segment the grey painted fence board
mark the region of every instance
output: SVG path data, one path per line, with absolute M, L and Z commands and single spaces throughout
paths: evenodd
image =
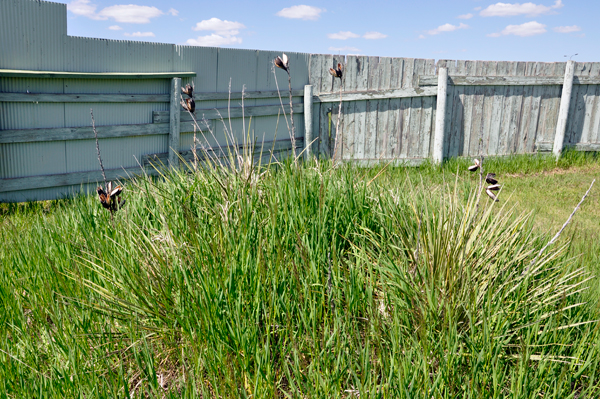
M 489 86 L 517 86 L 532 85 L 536 86 L 545 85 L 560 85 L 564 82 L 561 76 L 536 76 L 532 77 L 526 76 L 449 76 L 449 85 L 478 86 L 478 85 Z M 600 84 L 600 77 L 591 77 L 580 75 L 574 79 L 573 84 L 578 85 Z M 437 77 L 434 75 L 421 75 L 418 82 L 421 87 L 437 85 Z
M 84 183 L 103 182 L 102 171 L 93 171 L 69 173 L 44 175 L 6 179 L 0 179 L 0 192 L 4 192 L 25 190 L 74 185 Z M 137 175 L 145 174 L 152 175 L 158 174 L 154 170 L 150 168 L 143 170 L 139 167 L 125 169 L 121 168 L 117 169 L 105 169 L 106 179 L 112 181 L 120 179 L 127 179 Z
M 0 69 L 0 77 L 16 77 L 39 78 L 58 78 L 81 79 L 152 79 L 161 78 L 184 77 L 192 77 L 196 76 L 196 72 L 177 72 L 135 73 L 113 72 L 96 72 L 92 73 L 86 72 L 71 72 L 49 71 L 23 70 Z
M 492 117 L 494 101 L 494 93 L 498 86 L 484 86 L 484 108 L 482 116 L 483 120 L 483 141 L 482 145 L 484 149 L 485 153 L 489 153 L 489 145 L 492 128 Z M 484 66 L 485 72 L 487 76 L 495 76 L 497 73 L 497 61 L 487 61 Z
M 0 130 L 0 144 L 13 143 L 44 142 L 52 141 L 79 140 L 93 139 L 94 135 L 91 125 L 90 127 L 34 129 Z M 122 137 L 141 136 L 163 134 L 168 134 L 169 130 L 169 123 L 154 123 L 152 124 L 130 125 L 102 126 L 97 126 L 96 129 L 100 138 L 109 138 Z
M 228 158 L 232 156 L 235 157 L 238 152 L 243 153 L 251 147 L 253 155 L 258 155 L 262 157 L 263 155 L 278 154 L 282 152 L 291 151 L 292 147 L 291 139 L 282 139 L 284 140 L 266 141 L 258 141 L 249 143 L 246 149 L 241 145 L 216 146 L 207 148 L 203 147 L 196 148 L 196 156 L 200 161 L 211 160 L 215 161 L 218 159 Z M 153 165 L 156 166 L 166 166 L 168 159 L 168 153 L 162 152 L 143 156 L 140 163 L 145 167 Z M 179 151 L 179 157 L 187 162 L 193 162 L 195 158 L 194 153 L 191 149 L 189 150 Z M 304 144 L 304 139 L 298 139 L 295 143 L 297 150 L 303 148 Z
M 402 98 L 400 106 L 400 121 L 401 141 L 401 145 L 399 154 L 401 158 L 409 158 L 409 152 L 410 127 L 411 105 L 412 102 L 410 98 Z M 404 58 L 404 67 L 402 84 L 402 88 L 408 88 L 413 87 L 412 84 L 415 59 L 413 58 Z
M 385 158 L 388 159 L 394 158 L 398 154 L 397 147 L 398 149 L 399 137 L 398 120 L 400 105 L 400 98 L 394 98 L 389 100 L 388 116 L 387 120 L 388 132 L 384 137 Z M 400 88 L 401 86 L 403 70 L 403 60 L 398 58 L 393 58 L 391 62 L 391 68 L 390 87 L 395 88 Z
M 361 159 L 365 157 L 365 143 L 367 124 L 366 116 L 367 110 L 367 101 L 364 100 L 355 102 L 355 148 L 354 159 Z M 369 57 L 365 56 L 356 56 L 353 61 L 356 62 L 356 90 L 359 91 L 368 90 Z
M 133 103 L 156 102 L 169 102 L 169 94 L 148 95 L 118 94 L 49 94 L 45 93 L 41 94 L 5 93 L 0 93 L 0 102 L 14 102 L 37 103 Z
M 224 118 L 226 121 L 228 117 L 235 118 L 248 117 L 271 116 L 281 114 L 281 107 L 276 105 L 271 106 L 260 106 L 242 107 L 211 109 L 196 109 L 195 115 L 197 121 L 201 121 L 203 118 L 207 120 Z M 167 123 L 169 120 L 169 111 L 156 111 L 152 113 L 152 116 L 153 123 Z M 193 120 L 187 111 L 181 110 L 181 122 L 192 122 Z M 300 103 L 301 104 L 294 104 L 293 107 L 294 112 L 299 113 L 303 112 L 304 105 Z M 190 131 L 190 126 L 183 130 L 183 126 L 181 131 Z
M 583 143 L 587 143 L 590 141 L 591 129 L 597 98 L 597 85 L 588 85 L 585 95 L 585 102 L 584 109 L 583 124 L 581 128 L 581 135 L 579 141 Z M 589 77 L 600 77 L 600 64 L 596 63 L 592 63 L 590 67 Z

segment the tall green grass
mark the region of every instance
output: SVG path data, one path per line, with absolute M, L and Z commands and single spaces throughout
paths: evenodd
M 598 395 L 598 336 L 595 304 L 586 303 L 589 271 L 567 255 L 567 245 L 548 249 L 535 264 L 530 263 L 547 239 L 534 232 L 531 214 L 502 208 L 455 184 L 449 174 L 432 187 L 417 175 L 391 183 L 388 178 L 373 179 L 373 172 L 349 166 L 332 169 L 330 163 L 296 165 L 288 164 L 242 172 L 205 167 L 194 173 L 170 172 L 161 179 L 139 178 L 126 185 L 127 206 L 112 218 L 93 197 L 79 197 L 42 209 L 25 210 L 12 206 L 2 221 L 0 259 L 0 323 L 0 391 L 4 397 L 452 397 L 593 397 Z

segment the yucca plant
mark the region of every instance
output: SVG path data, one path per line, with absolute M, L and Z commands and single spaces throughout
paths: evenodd
M 494 356 L 506 359 L 523 357 L 530 360 L 563 361 L 572 364 L 584 363 L 576 354 L 566 355 L 562 349 L 569 335 L 561 333 L 591 321 L 578 319 L 579 309 L 585 304 L 577 299 L 591 277 L 583 268 L 573 268 L 573 262 L 565 257 L 568 244 L 549 250 L 539 258 L 532 269 L 524 273 L 539 250 L 541 239 L 532 233 L 531 214 L 515 214 L 513 210 L 502 207 L 498 209 L 491 203 L 478 211 L 476 192 L 471 193 L 465 205 L 458 191 L 446 192 L 443 187 L 433 190 L 421 186 L 405 192 L 379 195 L 378 203 L 385 228 L 381 231 L 365 233 L 365 241 L 372 244 L 356 247 L 357 257 L 374 264 L 381 274 L 379 282 L 380 310 L 387 329 L 408 339 L 435 346 L 454 335 L 454 353 L 439 354 L 434 350 L 425 354 L 435 373 L 447 356 L 478 358 L 483 339 L 488 350 L 496 352 Z

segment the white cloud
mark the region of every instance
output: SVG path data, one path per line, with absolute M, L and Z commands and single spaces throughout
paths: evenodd
M 332 33 L 327 35 L 329 39 L 344 40 L 351 38 L 357 38 L 360 36 L 359 35 L 349 31 L 341 31 L 337 33 Z
M 581 29 L 579 26 L 575 25 L 571 26 L 563 26 L 555 27 L 552 29 L 556 32 L 561 33 L 569 33 L 581 31 Z
M 427 37 L 425 35 L 421 34 L 417 37 L 420 39 L 424 39 Z
M 76 15 L 84 16 L 96 20 L 106 20 L 111 18 L 120 23 L 149 23 L 151 19 L 165 14 L 156 7 L 133 5 L 134 4 L 124 5 L 116 5 L 104 8 L 100 12 L 96 13 L 97 6 L 89 0 L 75 0 L 67 4 L 67 9 Z M 171 9 L 169 13 L 173 12 L 177 10 Z
M 284 8 L 275 14 L 281 17 L 293 19 L 312 20 L 317 20 L 322 12 L 326 11 L 325 9 L 321 9 L 316 7 L 305 5 L 298 5 L 287 8 Z
M 117 25 L 111 25 L 113 26 L 109 26 L 108 29 L 111 30 L 122 30 L 123 28 Z
M 115 21 L 123 23 L 136 23 L 140 24 L 149 23 L 151 18 L 154 18 L 164 14 L 162 11 L 155 7 L 133 5 L 132 3 L 128 5 L 117 5 L 104 8 L 98 14 L 98 16 L 106 18 L 113 18 Z
M 524 37 L 536 35 L 546 33 L 546 25 L 539 23 L 535 21 L 531 21 L 520 25 L 508 25 L 505 29 L 498 33 L 489 34 L 486 36 L 493 37 L 497 37 L 507 35 L 514 35 Z
M 84 16 L 89 18 L 98 20 L 105 19 L 100 17 L 95 13 L 97 6 L 93 4 L 91 4 L 90 0 L 75 0 L 67 4 L 67 9 L 76 15 Z
M 467 14 L 460 15 L 456 18 L 460 19 L 464 19 L 467 20 L 472 18 L 473 16 L 473 14 L 469 13 Z
M 363 36 L 363 38 L 368 39 L 374 40 L 379 39 L 383 39 L 387 37 L 387 35 L 385 34 L 380 33 L 380 32 L 373 31 L 371 32 L 366 32 Z
M 240 44 L 242 43 L 242 39 L 238 37 L 232 36 L 222 36 L 214 33 L 207 36 L 200 36 L 195 39 L 188 39 L 186 43 L 190 45 L 197 46 L 205 46 L 216 47 L 225 45 Z
M 173 8 L 170 8 L 167 13 L 168 14 L 169 14 L 173 16 L 178 16 L 179 12 L 179 11 Z
M 479 6 L 480 7 L 475 7 L 474 10 L 477 11 L 481 10 L 483 8 Z
M 221 20 L 217 18 L 212 18 L 197 23 L 192 29 L 196 31 L 213 31 L 212 35 L 200 36 L 196 38 L 188 39 L 186 43 L 190 45 L 201 46 L 208 46 L 215 47 L 227 45 L 240 44 L 242 43 L 242 39 L 236 35 L 239 35 L 240 30 L 246 28 L 244 24 L 234 21 Z
M 238 34 L 240 29 L 244 29 L 246 27 L 241 23 L 232 21 L 222 20 L 215 18 L 210 18 L 212 19 L 202 21 L 197 23 L 192 29 L 196 31 L 205 31 L 203 30 L 213 31 L 220 36 L 234 36 Z
M 348 54 L 356 54 L 361 52 L 361 50 L 355 47 L 352 47 L 346 46 L 344 47 L 329 47 L 329 51 L 339 52 L 341 53 Z
M 430 35 L 436 35 L 443 32 L 449 32 L 454 31 L 460 29 L 465 29 L 469 27 L 469 26 L 461 22 L 458 26 L 447 23 L 445 24 L 440 26 L 435 29 L 426 32 Z
M 499 16 L 503 17 L 510 16 L 524 15 L 531 16 L 538 16 L 538 15 L 554 13 L 555 10 L 563 7 L 562 0 L 556 0 L 553 6 L 547 6 L 535 4 L 530 2 L 521 4 L 519 3 L 504 3 L 500 2 L 489 6 L 481 11 L 479 15 L 486 17 Z
M 129 33 L 124 33 L 124 36 L 133 37 L 155 37 L 155 34 L 152 32 L 141 32 L 137 31 L 139 32 Z

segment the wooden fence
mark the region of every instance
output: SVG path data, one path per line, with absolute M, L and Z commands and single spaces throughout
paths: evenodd
M 473 61 L 429 60 L 396 58 L 349 56 L 345 61 L 346 75 L 343 82 L 343 102 L 339 139 L 339 156 L 343 159 L 366 163 L 394 161 L 408 163 L 417 163 L 422 159 L 434 156 L 435 127 L 440 100 L 437 96 L 439 71 L 444 70 L 449 75 L 444 98 L 445 113 L 439 136 L 442 144 L 437 158 L 461 156 L 491 155 L 559 151 L 566 145 L 585 151 L 600 151 L 600 63 L 572 63 L 574 73 L 565 77 L 566 63 Z M 313 128 L 321 138 L 316 152 L 331 154 L 335 136 L 338 108 L 336 103 L 322 103 L 314 109 Z M 323 71 L 338 62 L 335 56 L 311 56 L 310 81 L 319 93 L 316 97 L 339 102 L 339 80 L 334 81 Z M 566 96 L 562 95 L 565 78 L 572 83 L 572 91 Z M 564 133 L 562 141 L 554 150 L 557 127 Z M 562 128 L 558 126 L 561 101 L 565 110 Z
M 277 52 L 211 48 L 71 37 L 66 34 L 66 5 L 34 0 L 13 0 L 0 3 L 0 26 L 5 27 L 0 39 L 3 55 L 0 59 L 0 202 L 51 199 L 90 188 L 101 179 L 89 111 L 93 108 L 108 179 L 115 179 L 154 169 L 146 167 L 150 161 L 176 165 L 179 156 L 190 160 L 193 141 L 191 118 L 179 105 L 179 86 L 192 82 L 196 88 L 196 116 L 203 130 L 197 134 L 207 152 L 218 155 L 233 147 L 225 132 L 229 128 L 238 140 L 249 134 L 257 148 L 269 148 L 279 160 L 293 149 L 284 117 L 290 117 L 287 90 L 277 91 L 276 75 L 282 88 L 287 88 L 285 71 L 272 68 Z M 560 151 L 565 145 L 592 151 L 600 150 L 600 63 L 570 63 L 565 63 L 462 61 L 423 59 L 288 53 L 291 64 L 296 146 L 310 145 L 306 153 L 366 164 L 386 162 L 415 164 L 429 158 L 439 161 L 446 157 Z M 339 62 L 344 65 L 343 80 L 333 78 L 328 70 Z M 338 133 L 337 128 L 340 83 L 343 100 Z

